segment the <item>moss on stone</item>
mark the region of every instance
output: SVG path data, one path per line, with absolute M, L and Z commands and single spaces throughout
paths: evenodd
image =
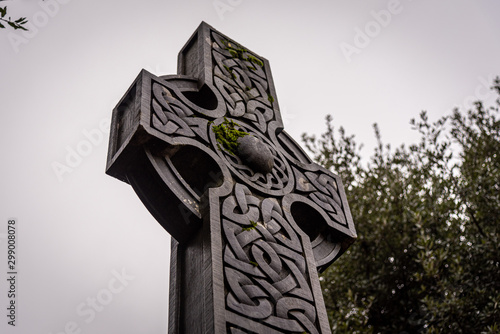
M 223 149 L 232 155 L 236 155 L 237 153 L 239 143 L 237 142 L 238 138 L 248 135 L 248 133 L 237 129 L 239 125 L 233 121 L 228 119 L 224 117 L 224 121 L 219 125 L 215 125 L 211 127 L 216 137 L 217 142 L 219 149 Z
M 250 222 L 251 226 L 242 228 L 243 231 L 250 231 L 256 228 L 257 227 L 257 223 L 251 220 Z
M 235 58 L 252 63 L 261 67 L 263 67 L 264 63 L 259 59 L 252 55 L 248 53 L 248 50 L 244 48 L 239 45 L 235 45 L 226 40 L 221 41 L 233 58 Z M 249 70 L 256 70 L 256 68 L 252 66 L 253 67 L 248 67 Z M 246 58 L 245 56 L 246 53 Z

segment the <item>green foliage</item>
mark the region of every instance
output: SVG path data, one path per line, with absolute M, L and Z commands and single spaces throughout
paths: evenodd
M 402 145 L 394 150 L 388 145 L 383 145 L 378 127 L 374 126 L 378 145 L 367 164 L 362 163 L 359 144 L 341 128 L 337 139 L 330 117 L 327 118 L 327 131 L 319 138 L 303 134 L 303 140 L 318 162 L 342 177 L 359 238 L 344 255 L 322 275 L 322 287 L 334 333 L 500 333 L 500 254 L 498 229 L 500 213 L 500 141 L 499 98 L 494 106 L 486 108 L 479 102 L 465 114 L 457 110 L 433 123 L 429 122 L 426 112 L 422 112 L 419 119 L 411 121 L 412 127 L 422 135 L 419 143 L 406 147 Z M 497 77 L 492 88 L 500 95 L 500 82 Z
M 10 17 L 6 18 L 7 12 L 7 8 L 5 5 L 4 7 L 0 7 L 0 29 L 2 28 L 6 28 L 6 26 L 1 22 L 5 22 L 9 26 L 16 30 L 19 29 L 27 31 L 29 29 L 27 29 L 23 26 L 28 22 L 26 18 L 22 17 L 16 20 L 14 20 Z M 0 0 L 0 1 L 4 1 L 5 0 Z
M 219 149 L 223 149 L 232 155 L 236 155 L 238 147 L 238 138 L 243 137 L 249 133 L 241 131 L 236 128 L 238 124 L 231 120 L 230 122 L 227 118 L 224 118 L 224 122 L 216 126 L 212 126 L 212 129 L 215 134 Z

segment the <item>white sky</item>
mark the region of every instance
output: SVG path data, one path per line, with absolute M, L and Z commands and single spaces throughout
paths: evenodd
M 384 140 L 395 145 L 413 142 L 418 137 L 410 129 L 409 120 L 426 109 L 433 120 L 448 113 L 454 106 L 470 104 L 473 99 L 492 99 L 486 87 L 500 71 L 500 4 L 495 1 L 462 1 L 401 0 L 395 8 L 387 1 L 307 1 L 219 0 L 231 10 L 218 14 L 213 0 L 165 1 L 156 0 L 132 1 L 58 0 L 58 8 L 50 7 L 52 16 L 45 14 L 38 1 L 5 1 L 13 18 L 24 16 L 37 25 L 26 35 L 7 29 L 0 30 L 0 286 L 0 333 L 72 333 L 71 327 L 76 326 L 81 333 L 104 334 L 166 333 L 167 320 L 169 236 L 152 218 L 130 187 L 104 174 L 108 136 L 99 129 L 100 122 L 110 118 L 112 109 L 143 67 L 156 75 L 175 74 L 177 53 L 202 20 L 270 61 L 286 130 L 299 142 L 302 131 L 319 135 L 324 129 L 325 114 L 333 114 L 335 126 L 342 125 L 366 146 L 364 155 L 370 155 L 374 142 L 372 123 L 379 122 Z M 7 221 L 11 216 L 19 220 L 17 327 L 7 326 L 6 238 Z M 73 170 L 58 177 L 51 166 L 55 161 L 65 165 L 68 152 L 85 146 L 85 130 L 96 135 L 88 153 Z M 106 302 L 92 318 L 87 301 L 97 297 Z M 375 19 L 375 14 L 390 8 L 395 12 L 381 25 Z M 121 286 L 112 274 L 123 270 L 133 278 Z M 348 45 L 359 48 L 348 60 L 340 47 Z M 357 35 L 366 29 L 373 36 L 364 41 Z

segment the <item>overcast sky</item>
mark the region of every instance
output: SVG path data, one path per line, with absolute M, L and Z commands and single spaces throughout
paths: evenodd
M 0 310 L 0 332 L 29 334 L 70 333 L 109 334 L 166 333 L 167 322 L 169 236 L 153 219 L 129 186 L 104 174 L 111 111 L 142 68 L 158 75 L 175 74 L 177 53 L 200 23 L 204 21 L 270 61 L 279 102 L 287 130 L 298 142 L 302 133 L 318 134 L 325 130 L 324 116 L 332 113 L 335 126 L 343 126 L 366 146 L 364 153 L 369 156 L 374 143 L 372 124 L 378 121 L 385 141 L 397 145 L 414 141 L 418 136 L 411 131 L 409 120 L 427 109 L 432 121 L 448 113 L 456 106 L 468 107 L 476 99 L 491 100 L 493 96 L 487 88 L 493 77 L 500 74 L 500 4 L 496 1 L 421 0 L 381 1 L 334 1 L 192 0 L 188 1 L 148 0 L 141 1 L 45 0 L 45 6 L 36 0 L 3 1 L 12 17 L 26 16 L 33 25 L 27 34 L 0 28 Z M 17 301 L 16 329 L 7 325 L 7 220 L 15 217 L 18 226 Z M 56 173 L 54 166 L 66 166 L 63 173 Z

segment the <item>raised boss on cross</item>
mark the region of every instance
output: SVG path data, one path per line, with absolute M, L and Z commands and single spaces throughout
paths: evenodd
M 131 185 L 150 212 L 172 236 L 169 319 L 169 333 L 331 333 L 318 278 L 318 271 L 324 270 L 350 246 L 356 234 L 340 178 L 310 160 L 283 128 L 269 62 L 207 25 L 203 22 L 178 54 L 178 74 L 158 77 L 143 70 L 113 111 L 107 166 L 107 173 Z

